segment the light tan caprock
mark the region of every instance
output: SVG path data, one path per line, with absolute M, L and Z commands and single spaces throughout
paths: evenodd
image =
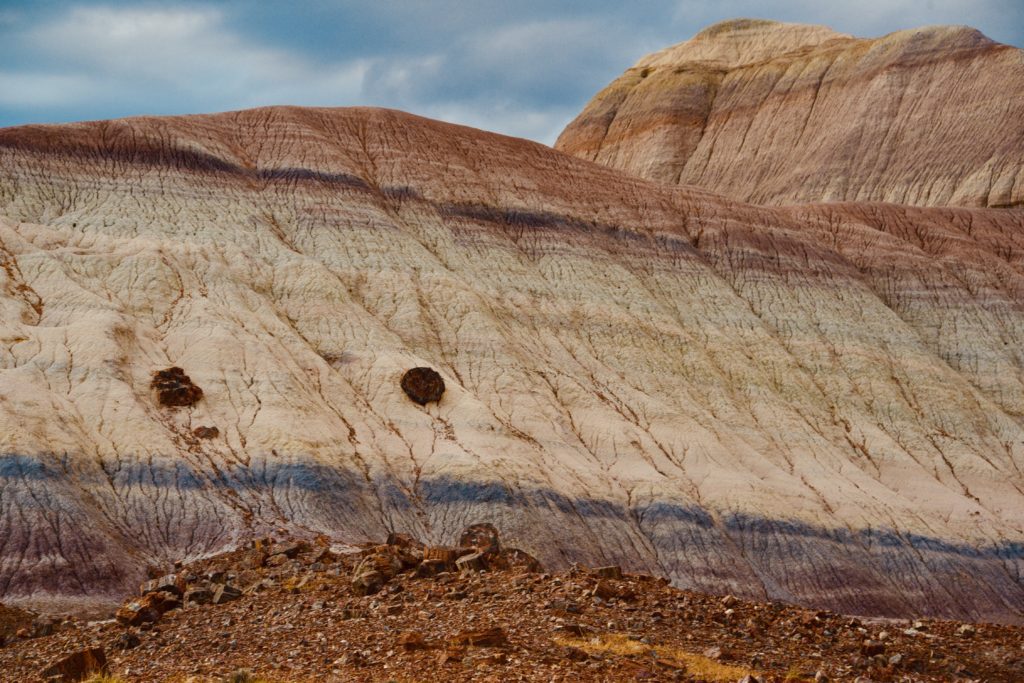
M 699 185 L 745 201 L 773 204 L 813 201 L 881 201 L 915 205 L 1016 206 L 1024 200 L 1024 50 L 993 42 L 971 27 L 941 26 L 900 31 L 875 39 L 860 39 L 821 27 L 756 20 L 732 20 L 705 29 L 690 40 L 644 58 L 598 94 L 558 138 L 556 149 L 661 183 Z

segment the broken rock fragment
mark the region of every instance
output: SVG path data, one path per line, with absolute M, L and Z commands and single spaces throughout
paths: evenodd
M 370 595 L 379 592 L 384 585 L 402 571 L 405 566 L 400 556 L 400 549 L 395 546 L 382 545 L 371 549 L 368 553 L 356 567 L 353 573 L 352 588 L 357 595 Z
M 499 534 L 494 525 L 487 523 L 472 524 L 464 530 L 460 537 L 459 546 L 465 548 L 474 548 L 483 553 L 497 552 L 500 551 L 500 545 Z
M 428 646 L 424 637 L 419 631 L 407 631 L 400 636 L 398 642 L 401 647 L 405 650 L 409 650 L 426 649 Z
M 423 549 L 423 562 L 434 562 L 438 563 L 446 568 L 454 567 L 455 562 L 459 556 L 459 552 L 455 549 L 443 546 L 428 546 Z
M 187 591 L 184 596 L 186 604 L 190 605 L 209 604 L 213 599 L 213 594 L 211 590 L 201 587 L 193 588 Z
M 157 622 L 164 613 L 181 605 L 179 597 L 174 593 L 163 591 L 149 592 L 137 600 L 130 601 L 120 608 L 115 615 L 116 620 L 125 626 L 138 626 L 145 623 Z
M 424 560 L 417 566 L 415 574 L 418 578 L 429 578 L 434 577 L 448 570 L 448 566 L 445 562 L 438 560 Z
M 104 674 L 108 671 L 105 653 L 102 648 L 87 648 L 70 654 L 63 657 L 40 672 L 40 678 L 45 681 L 53 681 L 61 683 L 73 683 L 84 680 L 95 674 Z
M 219 584 L 213 592 L 212 599 L 213 604 L 221 604 L 232 601 L 241 597 L 242 593 L 239 589 L 229 584 Z
M 488 558 L 488 564 L 491 569 L 509 570 L 527 573 L 539 573 L 544 571 L 543 565 L 534 557 L 528 553 L 518 548 L 504 548 L 499 553 Z
M 144 595 L 149 593 L 162 591 L 180 596 L 184 593 L 185 581 L 174 574 L 169 574 L 144 582 L 140 587 L 140 594 Z
M 486 571 L 487 567 L 483 553 L 479 552 L 475 552 L 464 556 L 455 561 L 460 572 L 473 572 Z
M 501 647 L 507 645 L 508 641 L 504 630 L 500 627 L 495 627 L 480 630 L 464 631 L 458 634 L 451 639 L 452 644 L 458 646 L 489 647 Z

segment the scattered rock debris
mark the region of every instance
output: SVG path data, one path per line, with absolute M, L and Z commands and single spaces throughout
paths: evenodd
M 240 549 L 188 564 L 143 583 L 112 620 L 93 622 L 71 620 L 34 631 L 24 627 L 0 651 L 0 681 L 47 680 L 71 681 L 107 669 L 120 681 L 182 681 L 220 683 L 226 680 L 293 681 L 704 681 L 760 683 L 792 681 L 1024 681 L 1024 627 L 986 624 L 971 625 L 935 620 L 864 619 L 770 603 L 747 602 L 734 596 L 712 596 L 671 588 L 664 579 L 627 573 L 615 564 L 592 569 L 576 565 L 558 574 L 544 573 L 540 563 L 523 551 L 502 546 L 495 528 L 476 524 L 465 531 L 456 547 L 423 544 L 407 534 L 392 534 L 385 543 L 334 547 L 323 536 L 313 541 L 260 539 Z M 12 626 L 30 622 L 26 611 L 9 620 Z
M 10 607 L 0 603 L 0 648 L 6 643 L 17 638 L 37 637 L 49 634 L 41 632 L 39 626 L 43 621 L 36 618 L 35 614 L 26 610 Z M 49 633 L 53 630 L 53 626 L 48 626 Z
M 416 367 L 407 371 L 403 376 L 401 382 L 401 387 L 410 399 L 421 405 L 425 405 L 430 402 L 436 402 L 440 400 L 445 390 L 445 385 L 442 376 L 430 367 Z
M 154 372 L 151 387 L 156 391 L 161 405 L 172 407 L 185 407 L 193 405 L 202 398 L 203 392 L 201 388 L 193 384 L 191 380 L 181 367 L 172 367 Z

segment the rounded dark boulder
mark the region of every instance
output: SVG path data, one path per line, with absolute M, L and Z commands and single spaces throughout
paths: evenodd
M 401 387 L 409 398 L 420 405 L 424 405 L 430 402 L 439 401 L 445 390 L 445 384 L 440 374 L 431 368 L 427 367 L 416 367 L 407 371 L 402 378 Z
M 198 438 L 203 439 L 211 439 L 219 436 L 219 429 L 215 426 L 199 426 L 192 431 L 193 435 Z

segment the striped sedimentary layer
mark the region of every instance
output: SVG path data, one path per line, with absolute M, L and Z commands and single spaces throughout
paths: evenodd
M 1019 206 L 1024 200 L 1024 71 L 1024 51 L 994 42 L 968 27 L 931 27 L 902 31 L 876 39 L 860 39 L 819 27 L 755 20 L 734 20 L 709 27 L 688 41 L 647 56 L 599 93 L 559 137 L 557 149 L 662 183 L 700 185 L 746 201 L 776 204 L 812 201 L 882 201 L 916 205 Z
M 0 590 L 6 599 L 113 594 L 134 583 L 146 564 L 209 553 L 278 528 L 360 541 L 393 529 L 448 542 L 467 524 L 487 521 L 548 564 L 605 560 L 669 576 L 680 585 L 876 614 L 918 614 L 1020 620 L 1024 604 L 1024 426 L 1022 282 L 1024 211 L 913 208 L 861 203 L 761 209 L 697 190 L 653 184 L 525 142 L 381 110 L 311 110 L 274 108 L 211 116 L 139 119 L 0 131 L 0 452 Z M 204 393 L 192 407 L 162 407 L 150 386 L 153 371 L 180 366 Z M 398 386 L 405 369 L 436 367 L 448 388 L 440 402 L 418 407 Z M 193 435 L 199 426 L 218 427 L 213 439 Z

